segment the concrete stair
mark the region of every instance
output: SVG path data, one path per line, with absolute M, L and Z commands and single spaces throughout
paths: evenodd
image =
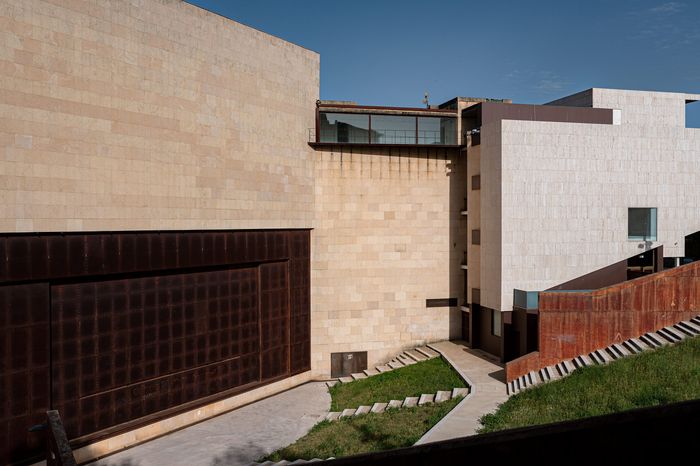
M 597 349 L 586 355 L 580 355 L 570 360 L 565 360 L 553 365 L 542 368 L 524 375 L 508 383 L 507 388 L 508 394 L 512 395 L 532 386 L 552 381 L 570 374 L 577 369 L 593 365 L 604 365 L 616 360 L 677 343 L 691 337 L 700 336 L 700 315 L 660 329 L 654 332 L 649 332 L 636 338 L 631 338 L 620 343 L 615 343 L 605 348 Z

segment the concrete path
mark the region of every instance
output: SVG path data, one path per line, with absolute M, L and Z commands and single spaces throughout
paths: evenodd
M 329 411 L 331 399 L 326 386 L 321 382 L 312 382 L 227 413 L 154 440 L 115 454 L 90 464 L 94 466 L 151 466 L 172 465 L 231 466 L 248 464 L 273 451 L 290 444 L 306 434 L 321 415 Z
M 492 412 L 503 402 L 508 398 L 506 389 L 504 369 L 495 357 L 481 351 L 468 348 L 463 342 L 445 341 L 429 345 L 440 352 L 461 375 L 468 380 L 471 387 L 471 393 L 419 440 L 417 444 L 428 443 L 476 434 L 476 430 L 481 426 L 478 420 L 482 415 Z

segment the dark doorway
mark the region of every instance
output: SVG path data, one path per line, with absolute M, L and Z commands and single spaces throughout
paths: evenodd
M 469 343 L 470 337 L 470 313 L 462 310 L 461 317 L 461 338 Z

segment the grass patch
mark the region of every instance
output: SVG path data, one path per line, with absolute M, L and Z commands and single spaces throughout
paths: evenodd
M 434 404 L 411 408 L 393 409 L 380 414 L 371 413 L 355 417 L 345 418 L 334 422 L 324 421 L 314 426 L 308 434 L 293 444 L 269 455 L 260 461 L 272 461 L 321 458 L 338 457 L 411 446 L 426 432 L 451 410 L 463 398 L 457 398 L 438 404 Z
M 568 377 L 520 392 L 502 404 L 495 413 L 485 415 L 480 420 L 483 426 L 480 433 L 607 414 L 636 408 L 653 406 L 700 398 L 700 338 L 692 338 L 672 346 L 615 361 L 606 366 L 593 366 L 577 370 Z
M 410 396 L 419 396 L 425 393 L 435 393 L 439 390 L 450 390 L 456 387 L 466 387 L 465 383 L 453 368 L 439 357 L 408 366 L 367 378 L 344 384 L 337 384 L 329 390 L 332 398 L 331 411 L 340 411 L 347 408 L 356 408 L 362 405 L 370 405 L 376 402 L 387 402 L 393 399 L 403 399 Z

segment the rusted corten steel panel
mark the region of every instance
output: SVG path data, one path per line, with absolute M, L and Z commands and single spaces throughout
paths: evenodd
M 674 323 L 691 317 L 700 313 L 700 261 L 591 292 L 579 293 L 540 293 L 539 305 L 540 345 L 539 349 L 543 364 L 549 364 L 579 355 Z
M 43 439 L 40 435 L 29 433 L 26 428 L 44 421 L 50 405 L 49 392 L 50 375 L 49 356 L 49 315 L 46 311 L 49 304 L 49 287 L 47 283 L 0 287 L 0 464 L 4 465 L 30 457 L 41 449 Z
M 25 432 L 39 412 L 39 421 L 47 409 L 58 409 L 63 417 L 69 437 L 83 442 L 108 435 L 310 369 L 310 234 L 308 230 L 265 230 L 261 231 L 133 232 L 76 234 L 11 234 L 0 236 L 0 328 L 2 408 L 0 412 L 0 458 L 25 458 L 38 451 Z M 45 359 L 36 359 L 40 348 Z
M 0 285 L 18 281 L 33 281 L 155 271 L 284 260 L 291 258 L 290 237 L 308 238 L 308 230 L 259 230 L 252 231 L 123 232 L 115 233 L 66 233 L 8 234 L 0 236 Z

